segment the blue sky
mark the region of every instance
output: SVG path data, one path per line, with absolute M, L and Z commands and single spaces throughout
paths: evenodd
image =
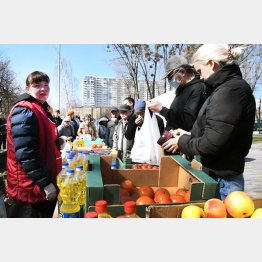
M 48 74 L 51 80 L 50 84 L 51 88 L 51 92 L 50 97 L 52 94 L 52 87 L 57 86 L 56 79 L 58 60 L 58 45 L 50 44 L 0 44 L 0 56 L 10 60 L 10 67 L 16 74 L 18 83 L 23 87 L 24 87 L 25 80 L 28 74 L 36 70 L 42 71 Z M 107 45 L 99 44 L 63 44 L 61 47 L 61 56 L 70 62 L 74 76 L 78 79 L 78 88 L 77 92 L 80 97 L 81 90 L 81 81 L 85 75 L 89 75 L 111 77 L 115 76 L 114 67 L 112 61 L 113 56 L 112 53 L 107 52 Z
M 0 53 L 4 57 L 11 59 L 11 68 L 16 73 L 19 80 L 23 82 L 28 74 L 35 70 L 40 70 L 45 72 L 51 76 L 55 72 L 58 59 L 58 45 L 48 44 L 14 44 L 8 45 L 4 44 L 0 44 Z M 74 75 L 78 78 L 82 78 L 85 74 L 90 74 L 108 76 L 113 76 L 114 74 L 110 61 L 112 55 L 105 50 L 107 50 L 106 45 L 98 44 L 65 44 L 61 46 L 61 56 L 70 61 L 72 66 Z

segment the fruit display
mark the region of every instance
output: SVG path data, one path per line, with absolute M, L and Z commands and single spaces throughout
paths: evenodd
M 126 179 L 120 183 L 120 203 L 123 204 L 128 201 L 132 200 L 136 201 L 137 206 L 138 205 L 147 205 L 156 203 L 159 204 L 163 204 L 178 203 L 187 202 L 184 196 L 183 196 L 173 192 L 175 191 L 182 192 L 184 192 L 185 197 L 187 193 L 191 192 L 183 188 L 171 188 L 170 191 L 164 187 L 160 187 L 154 188 L 146 184 L 142 185 L 136 188 L 134 184 L 130 179 Z
M 184 218 L 262 218 L 262 208 L 255 208 L 255 204 L 253 199 L 245 192 L 239 191 L 234 191 L 229 194 L 223 201 L 219 199 L 215 198 L 210 199 L 205 202 L 204 203 L 203 209 L 192 204 L 185 206 L 182 210 L 181 217 Z

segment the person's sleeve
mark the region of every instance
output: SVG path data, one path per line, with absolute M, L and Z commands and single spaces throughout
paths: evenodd
M 164 121 L 163 120 L 160 116 L 156 115 L 157 120 L 159 129 L 160 135 L 163 134 L 165 128 Z
M 198 113 L 203 100 L 203 94 L 201 89 L 197 88 L 192 91 L 185 104 L 183 109 L 183 113 L 181 115 L 181 111 L 175 111 L 175 110 L 164 107 L 162 109 L 159 113 L 163 116 L 164 116 L 167 121 L 167 122 L 174 123 L 181 128 L 182 128 L 186 130 L 191 130 L 196 118 L 197 118 Z
M 125 134 L 126 139 L 130 140 L 134 140 L 136 131 L 138 124 L 137 126 L 135 122 L 136 116 L 137 115 L 132 115 L 129 121 L 128 120 L 128 124 Z
M 230 141 L 234 135 L 235 129 L 240 118 L 242 111 L 240 97 L 238 93 L 231 90 L 227 90 L 225 87 L 223 90 L 219 90 L 208 102 L 206 113 L 206 123 L 203 131 L 202 132 L 203 135 L 197 138 L 186 135 L 181 136 L 178 141 L 178 145 L 181 151 L 186 154 L 191 156 L 198 154 L 207 159 L 211 159 L 215 157 L 222 152 L 227 150 L 231 146 Z M 199 124 L 196 121 L 195 125 Z
M 23 107 L 16 107 L 13 111 L 11 117 L 11 129 L 16 158 L 21 165 L 23 169 L 32 180 L 43 189 L 46 186 L 51 183 L 51 179 L 52 175 L 51 173 L 43 162 L 40 155 L 39 142 L 38 120 L 31 110 Z

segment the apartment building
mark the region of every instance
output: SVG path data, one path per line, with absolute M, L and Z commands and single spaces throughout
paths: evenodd
M 131 83 L 128 79 L 118 78 L 99 77 L 91 76 L 85 76 L 82 82 L 82 105 L 92 107 L 109 107 L 116 106 L 120 105 L 125 97 L 129 96 L 129 94 L 134 94 L 135 92 L 134 88 L 132 87 Z M 139 97 L 148 100 L 150 96 L 148 95 L 146 82 L 140 79 L 138 83 L 139 87 Z M 162 94 L 164 91 L 164 82 L 159 80 L 156 84 L 156 96 Z

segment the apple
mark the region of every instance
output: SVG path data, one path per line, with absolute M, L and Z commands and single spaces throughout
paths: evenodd
M 255 210 L 251 216 L 251 218 L 262 218 L 262 208 L 259 208 L 255 209 Z
M 238 218 L 243 218 L 248 217 L 252 215 L 255 209 L 255 206 L 253 201 L 247 193 L 240 191 L 234 191 L 227 195 L 228 196 L 224 199 L 224 203 L 226 207 L 227 211 L 230 215 L 231 217 Z
M 190 205 L 183 208 L 181 215 L 181 218 L 201 218 L 205 217 L 205 215 L 203 209 L 198 206 L 194 205 Z
M 216 198 L 212 198 L 205 202 L 204 207 L 205 216 L 208 218 L 226 218 L 227 216 L 226 206 L 224 204 L 222 200 Z

